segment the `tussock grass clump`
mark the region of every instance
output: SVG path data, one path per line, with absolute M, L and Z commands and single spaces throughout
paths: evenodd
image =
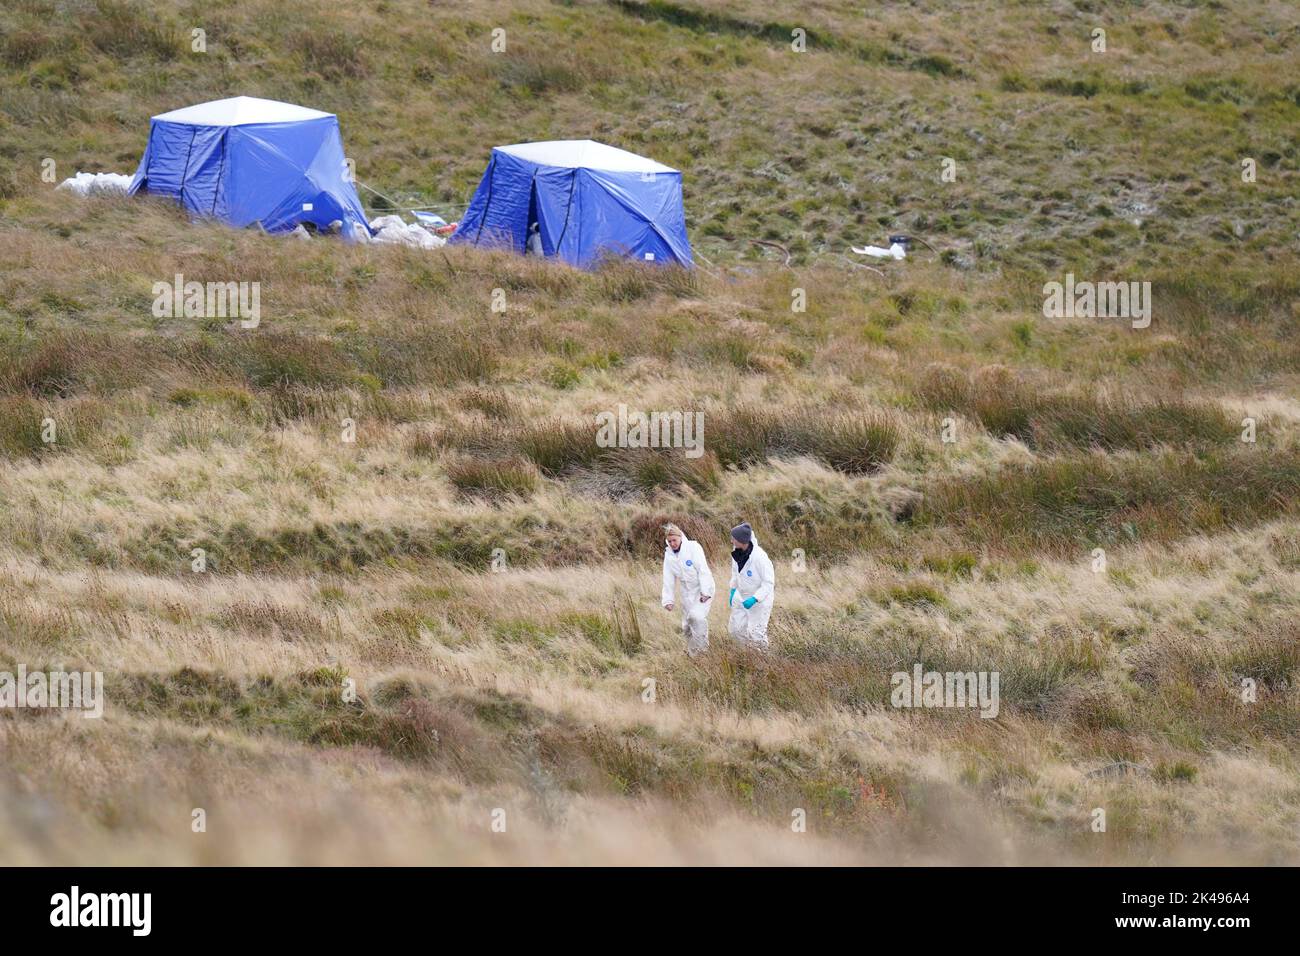
M 709 445 L 725 466 L 754 464 L 763 460 L 776 445 L 780 424 L 777 414 L 752 406 L 741 406 L 725 414 L 706 416 L 706 423 Z
M 384 633 L 385 637 L 394 639 L 400 643 L 412 646 L 418 646 L 422 629 L 426 626 L 426 619 L 413 609 L 403 606 L 381 608 L 372 615 L 372 619 L 376 626 Z
M 626 14 L 647 21 L 660 21 L 701 35 L 713 37 L 728 36 L 784 45 L 789 43 L 796 25 L 775 21 L 749 19 L 718 10 L 705 10 L 670 0 L 608 0 L 611 4 Z M 817 30 L 801 27 L 811 48 L 833 51 L 867 63 L 881 63 L 925 72 L 935 76 L 953 77 L 965 74 L 946 56 L 936 55 L 909 56 L 901 51 L 872 40 L 863 40 L 842 34 L 824 25 Z
M 838 471 L 850 474 L 868 474 L 892 459 L 900 442 L 901 430 L 891 416 L 875 412 L 830 412 L 810 406 L 800 406 L 779 410 L 742 406 L 727 412 L 706 414 L 706 444 L 723 465 L 747 466 L 775 457 L 805 455 L 819 459 Z
M 1268 543 L 1270 550 L 1283 568 L 1291 570 L 1300 570 L 1300 530 L 1290 532 L 1276 532 L 1269 536 Z
M 684 487 L 702 495 L 718 488 L 721 477 L 718 461 L 711 453 L 695 458 L 687 457 L 681 449 L 609 449 L 598 459 L 597 466 L 603 474 L 623 477 L 636 490 L 647 493 L 659 490 L 674 491 Z
M 46 415 L 44 407 L 34 399 L 13 396 L 0 398 L 0 455 L 10 458 L 33 457 L 50 448 L 43 442 L 42 422 Z
M 164 61 L 172 60 L 181 53 L 181 34 L 172 24 L 159 18 L 156 11 L 129 0 L 95 0 L 93 10 L 80 17 L 81 33 L 97 50 L 119 59 L 145 56 Z
M 260 329 L 250 333 L 211 334 L 181 340 L 169 349 L 188 372 L 207 381 L 214 374 L 230 377 L 258 390 L 317 389 L 408 387 L 489 381 L 498 367 L 498 348 L 482 333 L 435 326 L 399 336 L 388 334 L 362 340 L 346 337 L 336 341 L 316 335 Z
M 601 263 L 596 273 L 596 295 L 600 301 L 610 303 L 629 303 L 659 295 L 665 295 L 677 298 L 690 298 L 698 293 L 701 280 L 696 272 L 676 265 L 651 265 L 612 257 Z
M 214 406 L 226 408 L 244 414 L 250 414 L 256 407 L 256 401 L 253 393 L 242 386 L 218 386 L 214 388 L 198 388 L 187 386 L 180 386 L 169 391 L 166 397 L 167 401 L 181 408 L 192 408 L 206 406 Z
M 413 453 L 428 457 L 441 447 L 488 454 L 517 454 L 532 460 L 547 477 L 557 477 L 580 470 L 592 471 L 626 485 L 622 490 L 648 492 L 685 487 L 702 495 L 718 488 L 721 465 L 751 466 L 776 456 L 811 456 L 846 474 L 870 474 L 892 458 L 900 440 L 900 427 L 888 415 L 867 413 L 823 414 L 810 407 L 787 413 L 743 407 L 727 413 L 705 413 L 704 454 L 689 458 L 681 448 L 648 448 L 606 449 L 597 444 L 597 425 L 555 420 L 520 426 L 475 427 L 456 425 L 415 433 L 408 444 Z
M 528 461 L 548 477 L 572 476 L 581 471 L 594 472 L 613 480 L 612 493 L 669 490 L 684 486 L 700 493 L 716 488 L 720 476 L 717 459 L 709 453 L 690 459 L 682 449 L 660 448 L 602 448 L 597 442 L 597 425 L 551 419 L 533 424 L 512 425 L 494 422 L 486 426 L 453 424 L 438 428 L 416 430 L 407 443 L 413 454 L 430 458 L 442 450 L 467 452 L 488 461 Z
M 223 609 L 217 616 L 218 622 L 227 630 L 246 631 L 289 639 L 318 637 L 324 629 L 322 621 L 315 615 L 268 600 L 236 602 Z
M 1147 404 L 1135 404 L 1119 399 L 1102 399 L 1093 404 L 1077 401 L 1062 401 L 1045 411 L 1049 419 L 1036 436 L 1036 442 L 1046 447 L 1071 448 L 1141 449 L 1162 445 L 1192 445 L 1225 444 L 1238 440 L 1240 428 L 1223 410 L 1211 405 L 1171 400 L 1161 400 Z
M 62 397 L 78 391 L 111 392 L 144 384 L 163 372 L 190 378 L 187 388 L 211 388 L 213 376 L 244 384 L 256 390 L 367 388 L 406 388 L 488 382 L 499 368 L 499 347 L 486 332 L 434 326 L 399 335 L 387 334 L 363 339 L 343 337 L 338 342 L 318 335 L 264 329 L 185 336 L 174 340 L 137 341 L 124 335 L 62 330 L 13 341 L 0 340 L 0 392 L 24 392 L 43 397 Z M 504 393 L 483 389 L 468 392 L 465 400 L 492 417 L 507 417 L 511 406 Z
M 643 641 L 639 619 L 635 607 L 631 602 L 624 600 L 613 608 L 612 613 L 569 612 L 562 615 L 559 620 L 561 626 L 577 631 L 584 639 L 605 651 L 633 655 L 641 649 Z
M 346 349 L 357 368 L 374 376 L 386 386 L 455 385 L 463 382 L 474 383 L 488 382 L 496 375 L 500 362 L 500 348 L 493 338 L 493 329 L 475 326 L 430 325 L 377 336 L 349 340 Z
M 551 421 L 525 427 L 507 439 L 520 452 L 533 460 L 546 476 L 554 477 L 575 466 L 592 466 L 604 451 L 596 444 L 596 425 Z
M 1004 368 L 990 368 L 970 377 L 955 368 L 938 366 L 929 369 L 915 390 L 923 405 L 936 412 L 957 412 L 975 419 L 995 437 L 1013 437 L 1039 448 L 1057 450 L 1088 448 L 1119 449 L 1146 449 L 1161 445 L 1229 443 L 1237 438 L 1239 430 L 1227 413 L 1215 406 L 1178 400 L 1136 401 L 1115 397 L 1094 398 L 1078 394 L 1044 391 Z
M 864 647 L 845 644 L 829 647 L 818 653 L 758 653 L 736 648 L 725 634 L 718 635 L 718 646 L 686 667 L 675 669 L 670 678 L 662 682 L 660 691 L 665 700 L 683 704 L 705 703 L 745 714 L 784 712 L 815 715 L 837 705 L 851 709 L 867 709 L 888 702 L 889 677 L 871 652 Z
M 324 30 L 317 26 L 293 32 L 287 39 L 287 47 L 296 51 L 302 58 L 304 67 L 328 80 L 337 81 L 364 77 L 368 71 L 361 40 L 340 31 Z
M 1294 262 L 1259 262 L 1245 268 L 1181 268 L 1157 273 L 1152 284 L 1152 299 L 1161 303 L 1159 315 L 1177 334 L 1166 350 L 1167 361 L 1190 374 L 1199 382 L 1232 376 L 1256 379 L 1263 373 L 1288 373 L 1300 364 L 1300 339 L 1294 333 L 1300 287 Z
M 421 427 L 413 430 L 407 438 L 406 449 L 409 454 L 416 458 L 435 460 L 444 449 L 439 436 L 433 429 Z
M 914 581 L 889 587 L 883 594 L 882 603 L 899 605 L 907 607 L 934 608 L 944 607 L 948 603 L 942 592 L 931 585 L 920 581 Z
M 583 67 L 556 55 L 557 51 L 552 47 L 542 48 L 526 48 L 517 55 L 509 57 L 492 57 L 492 65 L 498 82 L 506 89 L 536 95 L 571 92 L 589 87 L 603 77 L 588 68 Z
M 240 520 L 223 527 L 198 529 L 187 524 L 176 526 L 152 525 L 122 545 L 123 557 L 129 562 L 158 573 L 182 573 L 188 566 L 188 550 L 197 546 L 206 552 L 209 573 L 254 573 L 313 568 L 342 573 L 382 564 L 396 564 L 438 557 L 487 567 L 492 547 L 478 536 L 462 534 L 458 539 L 452 527 L 436 529 L 363 525 L 357 522 L 318 522 L 312 525 L 255 529 Z
M 111 410 L 101 399 L 85 397 L 53 402 L 42 402 L 24 395 L 0 396 L 0 457 L 16 458 L 37 457 L 87 446 L 102 430 Z M 54 440 L 47 443 L 47 435 Z
M 974 555 L 967 552 L 929 553 L 922 557 L 921 563 L 924 568 L 932 572 L 958 578 L 970 578 L 979 564 L 979 559 Z
M 491 419 L 499 421 L 508 421 L 518 414 L 515 404 L 504 390 L 498 388 L 482 387 L 472 387 L 457 393 L 457 400 L 463 408 L 479 412 Z
M 947 479 L 930 486 L 913 517 L 916 524 L 950 527 L 962 535 L 969 544 L 1014 550 L 1076 555 L 1080 548 L 1142 540 L 1162 541 L 1197 532 L 1220 532 L 1300 510 L 1300 454 L 1294 448 L 1266 455 L 1250 449 L 1216 449 L 1200 455 L 1174 450 L 1143 457 L 1094 454 L 1002 468 L 989 474 Z
M 479 496 L 492 499 L 507 497 L 527 497 L 537 490 L 540 479 L 538 468 L 531 460 L 517 456 L 491 459 L 487 458 L 465 457 L 455 459 L 446 465 L 448 478 L 459 491 L 470 496 Z
M 483 457 L 498 457 L 524 453 L 518 444 L 516 431 L 499 422 L 477 423 L 458 421 L 415 427 L 407 437 L 407 450 L 416 457 L 435 458 L 443 453 L 456 452 Z
M 836 620 L 818 615 L 779 626 L 779 644 L 766 654 L 751 654 L 724 640 L 708 654 L 673 672 L 661 690 L 669 700 L 706 702 L 746 713 L 790 712 L 813 715 L 833 706 L 857 712 L 895 711 L 891 696 L 895 673 L 911 674 L 917 663 L 923 672 L 960 673 L 999 672 L 1000 715 L 1017 710 L 1032 714 L 1075 715 L 1084 724 L 1096 718 L 1096 709 L 1063 700 L 1076 688 L 1100 680 L 1107 659 L 1090 640 L 1053 640 L 1031 650 L 1019 648 L 1010 653 L 1000 648 L 961 645 L 910 624 L 888 623 L 878 632 L 864 634 L 861 621 Z M 913 582 L 893 587 L 884 603 L 898 605 L 890 614 L 939 614 L 947 603 L 933 588 Z M 918 710 L 916 720 L 984 720 L 968 711 Z
M 360 393 L 350 389 L 327 387 L 315 387 L 284 384 L 259 393 L 261 400 L 256 407 L 258 420 L 266 419 L 275 424 L 283 424 L 294 421 L 340 422 L 343 418 L 350 417 L 360 410 L 362 402 Z
M 342 692 L 347 671 L 324 667 L 288 677 L 261 676 L 244 682 L 219 673 L 186 667 L 170 673 L 128 675 L 123 700 L 130 713 L 202 726 L 226 727 L 253 734 L 271 734 L 319 747 L 373 747 L 399 759 L 422 762 L 449 760 L 453 767 L 464 768 L 464 760 L 477 744 L 486 749 L 490 746 L 470 722 L 449 707 L 418 697 L 387 691 L 382 705 L 361 695 L 347 701 Z
M 210 357 L 217 364 L 238 373 L 255 389 L 282 389 L 297 386 L 312 388 L 337 388 L 351 383 L 354 379 L 353 370 L 339 347 L 327 340 L 293 333 L 267 332 L 258 334 L 203 341 L 208 347 L 199 352 L 202 358 Z
M 869 474 L 893 459 L 900 440 L 900 429 L 896 422 L 882 413 L 855 413 L 825 416 L 809 411 L 795 415 L 783 438 L 793 452 L 813 455 L 837 471 L 848 474 Z
M 528 508 L 495 512 L 491 521 L 472 514 L 439 520 L 431 525 L 369 524 L 356 521 L 319 522 L 255 528 L 243 521 L 155 523 L 109 549 L 96 546 L 93 539 L 75 539 L 94 549 L 82 556 L 95 565 L 136 567 L 167 576 L 188 574 L 191 548 L 204 548 L 209 574 L 309 572 L 355 573 L 368 568 L 412 568 L 432 562 L 446 562 L 467 570 L 483 572 L 491 567 L 493 550 L 505 546 L 512 566 L 577 564 L 622 553 L 621 539 L 614 529 L 579 517 L 571 521 L 542 521 Z
M 90 356 L 66 337 L 58 336 L 55 340 L 16 346 L 7 345 L 0 357 L 0 390 L 11 392 L 23 391 L 40 396 L 61 396 L 72 392 L 83 380 Z
M 644 643 L 641 625 L 635 602 L 629 597 L 625 597 L 616 603 L 611 613 L 611 618 L 616 645 L 626 654 L 633 655 L 640 651 Z
M 144 380 L 149 369 L 167 361 L 160 350 L 140 345 L 121 336 L 111 336 L 90 332 L 56 331 L 16 341 L 0 340 L 0 392 L 25 393 L 38 397 L 57 398 L 88 390 L 102 393 L 135 385 Z
M 53 52 L 58 47 L 58 42 L 52 34 L 36 28 L 19 28 L 0 38 L 0 61 L 11 67 L 22 68 Z
M 1300 740 L 1300 710 L 1295 705 L 1296 688 L 1300 686 L 1300 634 L 1293 620 L 1274 620 L 1252 625 L 1246 633 L 1227 633 L 1198 638 L 1170 631 L 1155 635 L 1135 648 L 1129 659 L 1131 680 L 1142 690 L 1129 704 L 1130 728 L 1151 728 L 1184 741 L 1197 752 L 1209 746 L 1228 747 L 1258 744 L 1260 738 L 1272 738 L 1292 747 Z M 1253 681 L 1254 701 L 1242 700 L 1246 680 Z
M 1282 263 L 1210 270 L 1186 267 L 1160 272 L 1153 281 L 1152 295 L 1166 304 L 1165 313 L 1181 330 L 1208 332 L 1212 326 L 1228 326 L 1230 331 L 1265 323 L 1271 324 L 1286 316 L 1292 303 L 1300 296 L 1300 280 L 1293 269 Z
M 1300 685 L 1300 622 L 1287 622 L 1261 627 L 1240 638 L 1214 642 L 1201 642 L 1165 634 L 1144 644 L 1133 656 L 1132 676 L 1135 682 L 1148 687 L 1185 681 L 1199 688 L 1216 688 L 1236 694 L 1240 692 L 1242 677 L 1254 680 L 1261 692 L 1284 694 Z

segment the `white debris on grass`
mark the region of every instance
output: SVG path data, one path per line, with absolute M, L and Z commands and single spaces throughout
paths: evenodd
M 446 239 L 436 235 L 418 223 L 406 223 L 399 215 L 387 215 L 376 218 L 369 224 L 375 235 L 371 235 L 358 223 L 353 225 L 351 238 L 355 241 L 402 244 L 425 249 L 435 249 L 446 245 Z M 125 194 L 132 181 L 133 176 L 114 173 L 97 173 L 77 172 L 74 177 L 65 180 L 57 187 L 81 196 Z M 300 224 L 289 234 L 300 239 L 311 239 L 309 232 Z M 444 223 L 439 217 L 433 216 L 428 219 L 431 225 Z M 342 223 L 338 222 L 333 231 L 342 231 Z
M 78 171 L 75 176 L 64 180 L 57 188 L 70 191 L 80 196 L 125 194 L 131 183 L 133 176 L 114 173 L 91 173 Z
M 375 232 L 370 241 L 381 243 L 395 243 L 428 249 L 438 248 L 446 244 L 446 240 L 433 234 L 419 224 L 408 224 L 398 215 L 380 216 L 370 222 L 370 228 Z
M 906 247 L 896 241 L 887 248 L 868 245 L 864 247 L 851 247 L 854 253 L 880 258 L 889 258 L 900 260 L 906 258 Z

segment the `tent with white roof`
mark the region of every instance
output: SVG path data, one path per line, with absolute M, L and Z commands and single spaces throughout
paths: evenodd
M 282 102 L 242 96 L 187 107 L 152 117 L 147 147 L 128 191 L 172 197 L 197 216 L 212 217 L 239 228 L 258 223 L 269 232 L 282 232 L 309 221 L 323 231 L 336 221 L 341 223 L 344 237 L 369 236 L 365 213 L 348 172 L 336 115 Z
M 487 169 L 451 242 L 526 250 L 588 268 L 607 256 L 692 266 L 692 254 L 685 227 L 681 172 L 639 155 L 590 140 L 567 140 L 494 147 Z M 530 245 L 530 230 L 536 223 L 538 233 Z

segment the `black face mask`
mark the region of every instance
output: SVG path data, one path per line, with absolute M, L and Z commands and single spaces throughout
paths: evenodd
M 736 549 L 731 552 L 733 558 L 737 565 L 737 570 L 743 570 L 745 564 L 748 558 L 752 553 L 752 543 L 741 549 Z

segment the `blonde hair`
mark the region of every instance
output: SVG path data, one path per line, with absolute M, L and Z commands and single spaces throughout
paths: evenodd
M 670 522 L 663 525 L 662 530 L 665 536 L 666 537 L 673 534 L 685 539 L 685 535 L 682 531 L 676 524 Z

